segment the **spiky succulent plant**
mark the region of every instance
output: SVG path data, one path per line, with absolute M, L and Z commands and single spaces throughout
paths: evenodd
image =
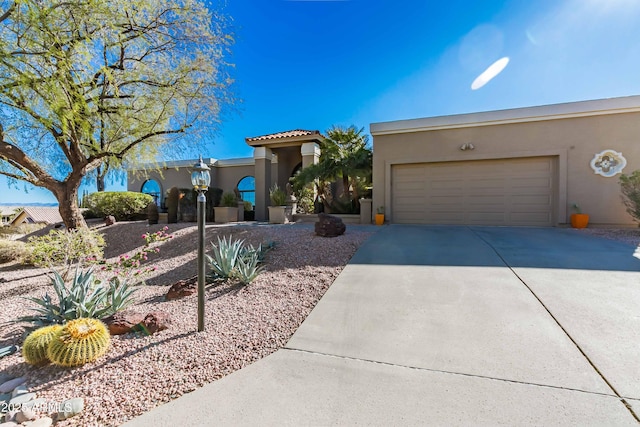
M 43 327 L 36 330 L 29 334 L 23 343 L 22 352 L 24 358 L 27 363 L 38 366 L 47 364 L 49 361 L 47 354 L 48 347 L 54 336 L 62 329 L 61 325 L 54 324 L 54 325 Z
M 94 361 L 106 353 L 110 344 L 110 335 L 106 326 L 99 320 L 91 318 L 81 318 L 67 322 L 54 336 L 47 349 L 47 355 L 51 362 L 57 365 L 66 366 L 76 366 Z

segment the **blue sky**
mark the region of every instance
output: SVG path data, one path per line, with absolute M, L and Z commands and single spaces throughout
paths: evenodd
M 335 124 L 365 127 L 374 122 L 472 112 L 640 94 L 640 0 L 475 1 L 371 0 L 324 1 L 229 0 L 226 10 L 232 17 L 236 41 L 230 61 L 234 63 L 235 93 L 241 100 L 235 111 L 226 114 L 219 133 L 211 137 L 205 156 L 217 158 L 250 157 L 253 151 L 243 142 L 245 137 L 298 128 L 325 130 Z M 45 191 L 10 190 L 0 178 L 0 202 L 56 201 Z M 471 83 L 494 62 L 506 56 L 510 59 L 503 71 L 478 90 L 471 90 Z M 122 188 L 118 181 L 110 188 Z

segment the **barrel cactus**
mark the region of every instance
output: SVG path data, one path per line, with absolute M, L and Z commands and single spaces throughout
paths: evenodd
M 23 344 L 22 353 L 26 362 L 32 365 L 40 366 L 49 363 L 49 359 L 47 355 L 47 349 L 54 336 L 63 328 L 62 325 L 56 324 L 40 328 L 34 331 L 28 335 Z
M 56 333 L 48 347 L 47 354 L 50 361 L 54 364 L 64 366 L 76 366 L 94 361 L 106 353 L 109 347 L 110 341 L 110 335 L 106 326 L 99 320 L 91 318 L 81 318 L 68 322 Z

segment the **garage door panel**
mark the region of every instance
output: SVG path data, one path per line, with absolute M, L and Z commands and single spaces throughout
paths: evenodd
M 547 212 L 524 212 L 520 213 L 516 212 L 511 212 L 509 216 L 509 220 L 514 223 L 527 222 L 546 223 L 551 221 L 551 215 Z
M 547 195 L 543 194 L 532 194 L 528 195 L 520 194 L 521 195 L 511 196 L 511 203 L 515 206 L 519 205 L 538 206 L 541 208 L 546 210 L 547 206 L 549 206 L 551 202 L 551 197 Z
M 554 185 L 554 159 L 550 157 L 433 163 L 392 166 L 392 222 L 404 223 L 515 225 L 552 225 L 553 217 Z

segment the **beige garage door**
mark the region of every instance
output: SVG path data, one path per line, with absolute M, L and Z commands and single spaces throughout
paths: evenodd
M 536 157 L 528 158 L 411 164 L 392 166 L 392 223 L 461 224 L 492 225 L 522 225 L 551 226 L 553 221 L 554 181 L 554 157 Z

